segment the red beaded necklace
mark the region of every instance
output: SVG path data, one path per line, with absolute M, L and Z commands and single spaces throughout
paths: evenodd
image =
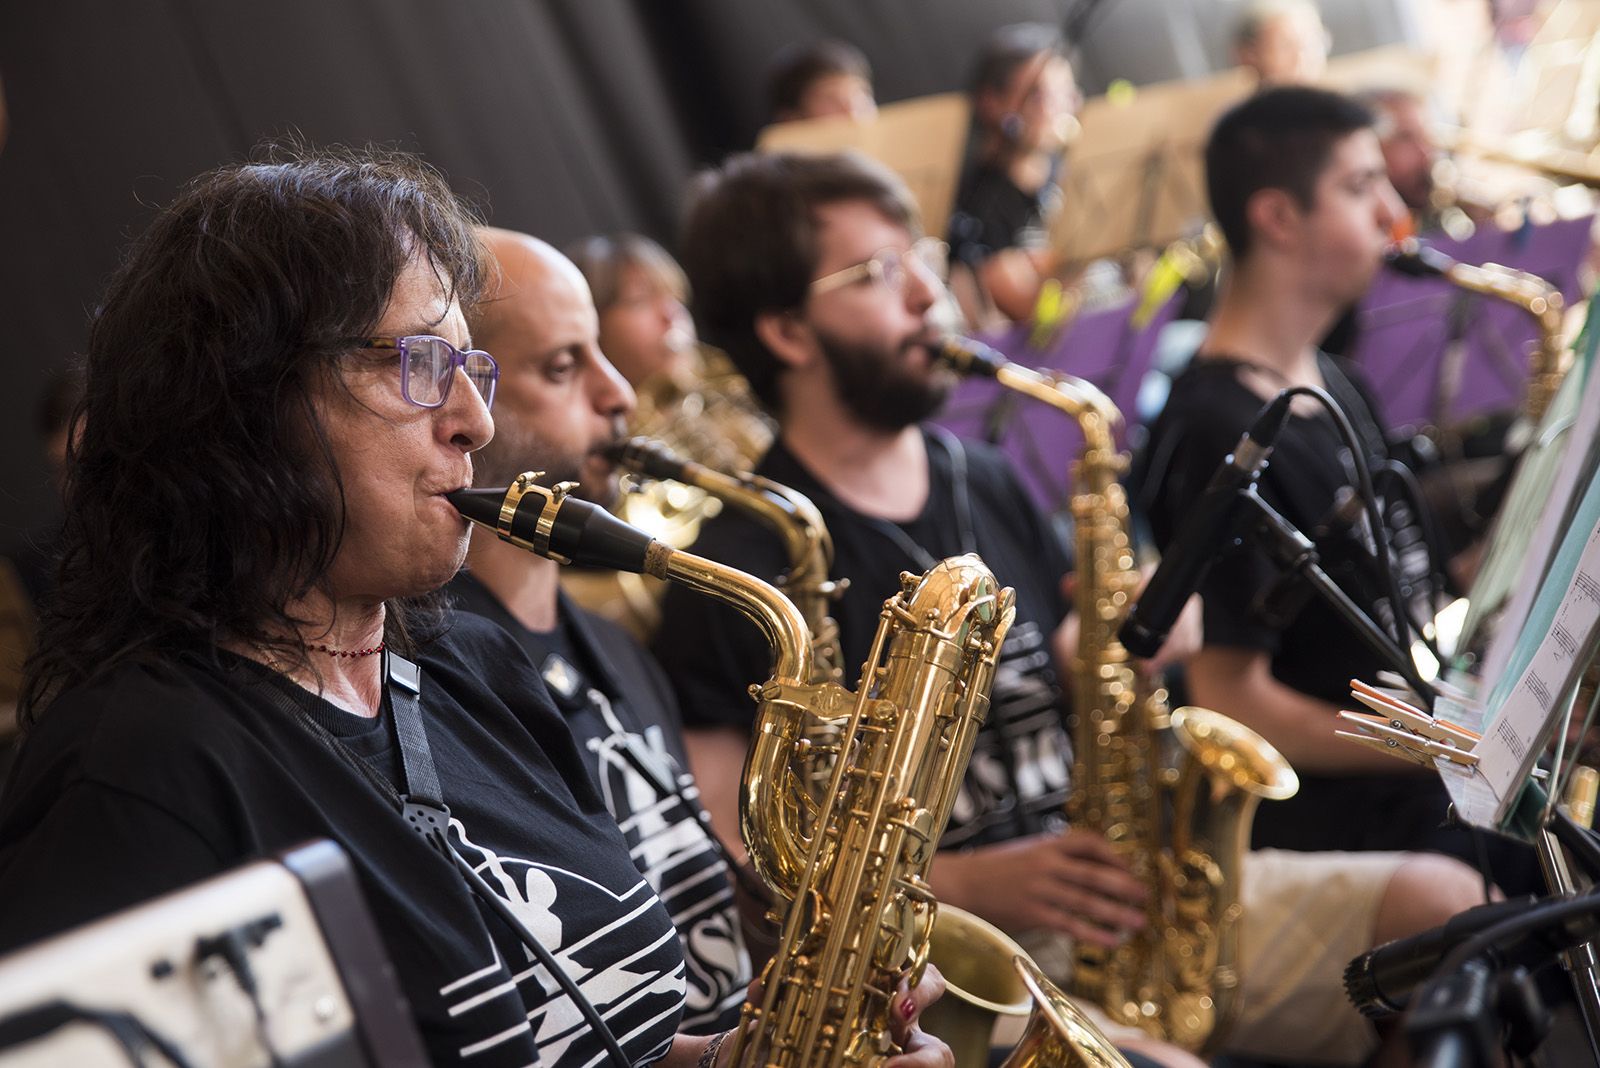
M 352 650 L 342 650 L 320 643 L 311 643 L 307 645 L 309 649 L 323 652 L 331 656 L 347 658 L 362 658 L 382 652 L 386 647 L 386 642 L 382 642 L 371 648 Z

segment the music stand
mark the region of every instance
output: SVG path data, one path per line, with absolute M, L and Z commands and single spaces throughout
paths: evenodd
M 1383 413 L 1391 428 L 1424 424 L 1447 426 L 1473 414 L 1516 407 L 1526 384 L 1528 351 L 1539 335 L 1535 323 L 1524 311 L 1502 300 L 1461 291 L 1443 279 L 1414 278 L 1387 271 L 1376 279 L 1359 306 L 1359 335 L 1353 357 L 1383 401 Z M 1464 242 L 1441 238 L 1431 243 L 1461 263 L 1496 263 L 1537 274 L 1558 287 L 1569 304 L 1580 295 L 1579 268 L 1589 246 L 1591 216 L 1509 231 L 1485 226 Z
M 1052 407 L 1027 401 L 988 378 L 968 378 L 960 382 L 935 422 L 963 438 L 991 441 L 1006 453 L 1034 501 L 1047 513 L 1067 514 L 1073 492 L 1070 472 L 1084 444 L 1077 423 Z M 1125 417 L 1116 430 L 1119 444 L 1125 444 L 1129 418 L 1145 373 L 1149 370 L 1160 330 L 1173 318 L 1182 301 L 1181 295 L 1170 298 L 1146 325 L 1138 326 L 1133 322 L 1134 300 L 1076 317 L 1043 350 L 1030 347 L 1030 326 L 1020 325 L 984 339 L 1012 361 L 1030 367 L 1067 373 L 1090 381 L 1104 391 Z
M 943 235 L 957 190 L 968 130 L 969 106 L 964 93 L 945 93 L 883 105 L 874 121 L 858 121 L 845 116 L 777 123 L 762 129 L 757 140 L 757 151 L 821 154 L 855 150 L 886 165 L 905 181 L 919 207 L 925 233 Z

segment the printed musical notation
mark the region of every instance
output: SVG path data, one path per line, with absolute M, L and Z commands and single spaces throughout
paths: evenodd
M 1495 693 L 1505 695 L 1496 708 L 1490 700 L 1492 718 L 1486 729 L 1487 743 L 1479 747 L 1478 769 L 1499 800 L 1495 820 L 1504 822 L 1533 766 L 1600 637 L 1600 521 L 1596 521 L 1600 497 L 1591 485 L 1579 517 L 1590 522 L 1569 531 L 1526 625 L 1543 630 L 1523 633 L 1524 649 L 1537 640 L 1530 657 L 1515 660 L 1522 665 L 1514 680 L 1503 678 Z

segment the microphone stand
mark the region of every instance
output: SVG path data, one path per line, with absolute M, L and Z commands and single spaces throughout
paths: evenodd
M 1344 621 L 1363 641 L 1398 672 L 1431 711 L 1435 697 L 1434 688 L 1421 678 L 1411 657 L 1351 599 L 1320 566 L 1320 556 L 1314 543 L 1292 523 L 1263 500 L 1253 483 L 1242 494 L 1243 500 L 1256 511 L 1255 521 L 1249 528 L 1258 544 L 1278 568 L 1305 581 Z M 1394 605 L 1396 613 L 1403 611 L 1403 606 Z
M 1416 1064 L 1443 1068 L 1494 1063 L 1483 1052 L 1485 1041 L 1498 1045 L 1498 1028 L 1484 1028 L 1504 1014 L 1511 1026 L 1510 1041 L 1534 1047 L 1550 1027 L 1539 1014 L 1547 1014 L 1527 978 L 1513 975 L 1501 984 L 1487 964 L 1477 960 L 1444 983 L 1430 984 L 1430 1000 L 1420 999 L 1408 1028 L 1434 1036 L 1436 1060 L 1418 1058 Z M 1315 543 L 1260 497 L 1254 483 L 1240 493 L 1256 515 L 1247 530 L 1279 569 L 1306 582 L 1377 654 L 1392 665 L 1431 709 L 1436 691 L 1420 677 L 1410 656 L 1354 602 L 1321 567 Z M 1561 812 L 1554 810 L 1533 841 L 1550 892 L 1568 895 L 1582 890 L 1573 876 L 1562 844 L 1588 869 L 1591 879 L 1600 879 L 1600 849 L 1590 836 Z M 1571 980 L 1595 1065 L 1600 1068 L 1600 956 L 1591 942 L 1563 953 L 1560 959 Z

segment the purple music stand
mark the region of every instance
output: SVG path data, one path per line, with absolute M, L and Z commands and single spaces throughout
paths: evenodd
M 1527 377 L 1528 355 L 1539 334 L 1531 316 L 1505 301 L 1462 291 L 1441 279 L 1417 279 L 1386 272 L 1379 277 L 1361 303 L 1355 359 L 1371 383 L 1390 428 L 1456 422 L 1471 415 L 1513 408 L 1519 403 Z M 1457 242 L 1442 238 L 1428 242 L 1457 261 L 1470 264 L 1495 263 L 1537 274 L 1559 288 L 1569 305 L 1580 297 L 1578 269 L 1588 249 L 1591 217 L 1508 231 L 1484 226 L 1468 240 Z M 1460 381 L 1449 411 L 1440 413 L 1440 371 L 1452 345 L 1460 345 Z
M 1071 500 L 1070 472 L 1082 449 L 1082 437 L 1076 422 L 1050 407 L 1004 390 L 990 379 L 968 379 L 959 383 L 936 422 L 963 438 L 997 443 L 1012 461 L 1037 504 L 1050 513 L 1066 512 Z M 1126 416 L 1133 411 L 1138 390 L 1151 364 L 1159 330 L 1173 318 L 1182 301 L 1181 295 L 1171 298 L 1143 328 L 1132 324 L 1132 302 L 1074 318 L 1045 348 L 1034 348 L 1029 343 L 1030 327 L 1018 326 L 984 339 L 1011 360 L 1025 366 L 1065 372 L 1088 380 L 1104 391 Z M 1118 444 L 1126 444 L 1126 423 L 1117 428 Z

